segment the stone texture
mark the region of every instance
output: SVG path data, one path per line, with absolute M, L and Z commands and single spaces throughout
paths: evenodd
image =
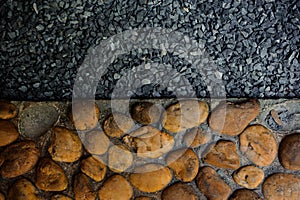
M 245 189 L 239 189 L 235 191 L 234 192 L 229 199 L 230 200 L 262 200 L 259 195 L 255 192 L 251 190 Z
M 98 182 L 102 181 L 104 179 L 107 169 L 107 168 L 102 159 L 98 157 L 91 156 L 81 161 L 81 166 L 80 164 L 81 171 L 92 179 Z
M 11 103 L 2 101 L 0 101 L 0 119 L 11 119 L 15 117 L 16 117 L 17 113 L 17 109 L 15 105 Z
M 284 168 L 291 170 L 300 170 L 300 134 L 292 134 L 283 138 L 280 144 L 279 149 L 279 154 L 278 154 L 280 162 Z
M 166 111 L 163 116 L 162 123 L 164 128 L 169 131 L 174 133 L 177 132 L 184 131 L 190 128 L 192 128 L 201 124 L 205 122 L 207 118 L 209 110 L 207 103 L 201 101 L 193 100 L 185 100 L 178 102 L 167 107 Z
M 79 173 L 81 174 L 77 174 L 74 179 L 73 188 L 74 192 L 75 200 L 95 200 L 96 198 L 96 194 L 87 176 L 83 174 Z
M 57 194 L 53 196 L 52 195 L 51 200 L 71 200 L 73 199 L 69 197 L 64 195 L 58 194 Z
M 233 136 L 240 134 L 248 125 L 252 121 L 258 116 L 260 108 L 259 101 L 252 99 L 251 100 L 244 102 L 235 103 L 231 102 L 224 102 L 219 104 L 211 113 L 208 121 L 209 123 L 209 127 L 215 131 L 215 132 L 228 135 Z
M 282 173 L 278 173 L 272 175 L 265 179 L 262 189 L 265 199 L 266 200 L 299 200 L 300 194 L 300 178 L 297 176 L 292 174 Z
M 119 113 L 112 113 L 105 121 L 103 127 L 104 131 L 108 136 L 118 138 L 122 136 L 124 134 L 128 132 L 133 128 L 134 124 L 133 120 L 129 117 L 123 114 Z
M 259 186 L 259 184 L 263 181 L 264 177 L 264 171 L 261 169 L 255 166 L 246 166 L 242 167 L 233 173 L 233 177 L 234 181 L 238 184 L 244 187 L 249 189 L 253 189 Z
M 91 154 L 95 154 L 100 155 L 106 153 L 108 149 L 110 143 L 109 139 L 105 134 L 103 131 L 98 130 L 94 130 L 89 132 L 84 135 L 84 138 L 82 138 L 82 142 L 84 146 L 85 149 Z
M 130 200 L 133 195 L 133 190 L 130 184 L 123 176 L 119 175 L 114 175 L 110 177 L 103 183 L 103 184 L 98 193 L 98 195 L 99 199 L 104 200 Z
M 11 178 L 19 176 L 24 174 L 31 170 L 34 167 L 38 160 L 40 154 L 39 150 L 36 145 L 33 141 L 24 141 L 16 143 L 10 145 L 1 152 L 0 157 L 0 166 L 1 164 L 0 172 L 2 177 L 5 178 Z
M 216 143 L 210 146 L 208 151 L 203 157 L 204 162 L 213 165 L 217 167 L 228 169 L 236 169 L 240 167 L 240 162 L 235 143 L 231 141 L 223 140 L 221 140 Z
M 19 136 L 19 134 L 15 126 L 12 122 L 8 121 L 0 120 L 0 147 L 5 146 L 15 141 Z
M 125 146 L 121 145 L 115 145 L 111 147 L 110 148 L 108 152 L 108 165 L 111 171 L 116 172 L 122 172 L 129 168 L 132 164 L 133 160 L 133 156 L 132 154 Z
M 139 190 L 143 192 L 155 192 L 159 191 L 163 189 L 169 184 L 172 179 L 172 174 L 170 170 L 166 167 L 163 166 L 159 164 L 145 164 L 134 169 L 133 173 L 130 174 L 129 177 L 131 184 Z
M 53 131 L 53 134 L 51 143 L 48 149 L 48 151 L 50 154 L 53 160 L 60 162 L 73 162 L 77 161 L 80 157 L 82 153 L 82 146 L 81 141 L 77 134 L 76 134 L 72 131 L 63 127 L 55 127 Z
M 18 180 L 9 188 L 7 198 L 9 200 L 41 200 L 41 199 L 38 195 L 38 191 L 32 183 L 26 179 L 23 178 Z
M 265 127 L 261 125 L 253 125 L 248 127 L 247 127 L 240 136 L 240 149 L 243 155 L 258 166 L 267 166 L 271 164 L 277 155 L 278 147 L 277 142 L 273 134 L 270 130 Z
M 231 192 L 230 188 L 225 182 L 217 173 L 213 168 L 207 166 L 202 168 L 201 168 L 198 175 L 196 179 L 196 183 L 200 191 L 210 200 L 224 200 L 228 198 Z
M 151 126 L 144 126 L 134 131 L 128 135 L 123 138 L 123 140 L 131 149 L 132 147 L 139 157 L 156 158 L 168 152 L 173 148 L 174 144 L 174 140 L 172 136 Z
M 209 135 L 203 130 L 199 127 L 195 127 L 187 132 L 184 137 L 184 141 L 187 146 L 192 148 L 196 148 L 200 146 L 209 142 L 211 138 L 211 136 Z
M 63 169 L 57 164 L 55 162 L 48 158 L 42 158 L 39 162 L 37 166 L 36 173 L 36 181 L 35 183 L 38 188 L 42 190 L 49 191 L 61 191 L 66 189 L 68 185 L 68 180 Z
M 198 198 L 196 193 L 192 186 L 182 183 L 175 183 L 164 190 L 162 194 L 162 200 L 180 200 L 197 200 Z
M 180 180 L 184 182 L 191 182 L 197 175 L 199 167 L 199 160 L 197 155 L 193 150 L 189 149 L 180 149 L 171 152 L 167 155 L 166 160 L 167 165 L 173 170 L 176 177 Z
M 131 108 L 131 115 L 134 120 L 139 123 L 143 125 L 147 125 L 156 123 L 160 120 L 161 116 L 161 110 L 159 106 L 153 103 L 149 102 L 138 102 L 134 104 L 133 104 Z

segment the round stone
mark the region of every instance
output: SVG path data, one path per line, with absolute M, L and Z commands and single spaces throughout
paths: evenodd
M 184 141 L 187 146 L 192 148 L 196 148 L 200 146 L 209 142 L 211 138 L 206 132 L 199 127 L 194 127 L 196 128 L 193 128 L 186 133 L 184 137 Z
M 51 143 L 48 149 L 48 151 L 50 154 L 53 160 L 60 162 L 73 162 L 77 161 L 80 157 L 82 153 L 82 146 L 81 141 L 77 134 L 76 134 L 72 131 L 63 127 L 55 127 L 53 131 L 53 135 Z
M 74 192 L 75 200 L 95 200 L 96 198 L 96 194 L 87 176 L 81 173 L 79 174 L 77 174 L 74 179 L 73 188 Z
M 107 169 L 107 168 L 102 159 L 98 157 L 91 156 L 81 161 L 81 163 L 80 167 L 82 172 L 97 182 L 99 182 L 103 180 L 105 176 Z
M 23 178 L 18 180 L 9 188 L 7 198 L 8 196 L 8 200 L 41 200 L 41 198 L 36 194 L 38 194 L 38 190 L 35 187 L 29 180 Z
M 270 130 L 265 127 L 261 125 L 254 125 L 247 127 L 240 136 L 240 149 L 242 153 L 243 154 L 251 161 L 257 165 L 260 166 L 267 166 L 271 164 L 277 155 L 278 147 L 277 142 L 273 134 Z
M 11 103 L 2 101 L 0 101 L 0 119 L 11 119 L 15 117 L 16 117 L 17 113 L 17 109 L 15 105 Z
M 119 175 L 114 175 L 110 177 L 109 177 L 103 184 L 98 193 L 98 195 L 99 199 L 104 200 L 112 200 L 110 199 L 119 200 L 130 200 L 133 195 L 133 190 L 130 184 L 123 176 Z
M 39 189 L 47 191 L 61 191 L 66 189 L 68 185 L 68 181 L 64 171 L 60 166 L 50 159 L 48 158 L 44 158 L 39 161 L 36 171 L 36 185 Z
M 38 160 L 40 154 L 39 150 L 36 145 L 33 141 L 23 141 L 21 142 L 15 143 L 8 146 L 0 155 L 0 159 L 2 163 L 0 170 L 0 172 L 3 178 L 11 178 L 19 176 L 24 174 L 31 170 L 36 164 Z
M 133 161 L 133 156 L 132 154 L 125 146 L 121 145 L 115 145 L 111 147 L 108 152 L 108 165 L 111 171 L 116 172 L 123 172 L 130 167 Z
M 229 199 L 230 200 L 262 200 L 259 195 L 255 192 L 251 190 L 245 189 L 239 189 L 235 191 L 234 192 Z
M 279 160 L 283 167 L 289 170 L 300 170 L 300 134 L 292 134 L 283 138 L 280 144 L 279 148 L 279 152 L 278 157 L 279 155 Z
M 258 116 L 260 107 L 259 102 L 253 99 L 245 102 L 234 103 L 232 102 L 223 102 L 218 105 L 211 113 L 208 121 L 209 123 L 209 127 L 215 131 L 215 132 L 228 135 L 233 136 L 240 134 L 248 125 L 252 121 Z
M 233 177 L 234 181 L 238 184 L 244 187 L 249 189 L 253 189 L 259 186 L 259 184 L 263 181 L 264 177 L 264 171 L 261 169 L 257 167 L 253 166 L 246 166 L 242 167 L 233 173 Z
M 19 136 L 19 134 L 15 126 L 12 122 L 8 121 L 6 121 L 0 120 L 0 147 L 5 146 L 15 141 Z
M 163 166 L 159 164 L 145 164 L 134 169 L 134 172 L 129 175 L 130 182 L 131 182 L 134 187 L 143 192 L 155 192 L 159 191 L 163 189 L 169 184 L 172 179 L 172 174 L 169 168 Z
M 267 200 L 299 200 L 300 192 L 300 178 L 297 176 L 293 174 L 282 173 L 278 173 L 270 176 L 266 178 L 263 184 L 262 190 L 265 198 Z
M 184 200 L 198 200 L 198 198 L 196 193 L 192 186 L 182 183 L 176 183 L 168 187 L 163 191 L 162 196 L 162 200 L 173 200 L 177 199 Z
M 160 120 L 161 116 L 161 110 L 159 106 L 153 103 L 149 102 L 138 102 L 134 104 L 133 104 L 131 108 L 131 115 L 134 120 L 139 123 L 143 125 L 147 125 L 156 123 Z
M 83 136 L 85 138 L 81 138 L 85 149 L 91 154 L 101 155 L 107 152 L 110 142 L 108 137 L 107 137 L 103 131 L 98 130 L 94 130 L 87 133 Z
M 199 160 L 197 155 L 193 150 L 189 149 L 180 149 L 169 153 L 166 158 L 166 162 L 169 167 L 174 171 L 176 178 L 184 182 L 191 182 L 197 175 L 199 167 Z
M 51 200 L 71 200 L 73 199 L 69 197 L 61 194 L 57 194 L 53 196 L 52 195 Z
M 184 100 L 179 102 L 178 102 L 169 106 L 166 110 L 163 116 L 162 123 L 164 128 L 169 131 L 174 133 L 177 132 L 184 131 L 190 128 L 192 128 L 201 124 L 205 122 L 207 118 L 209 110 L 207 103 L 203 102 L 204 101 L 190 100 Z
M 119 113 L 113 113 L 105 120 L 103 128 L 104 128 L 104 131 L 108 136 L 118 138 L 122 136 L 124 134 L 128 132 L 133 128 L 134 124 L 133 120 L 129 117 L 123 114 Z

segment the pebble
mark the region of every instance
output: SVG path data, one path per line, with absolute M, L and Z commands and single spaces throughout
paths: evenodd
M 151 126 L 144 126 L 132 132 L 128 135 L 123 138 L 123 140 L 129 147 L 134 149 L 137 154 L 138 157 L 156 158 L 159 157 L 168 152 L 173 148 L 174 144 L 174 139 L 171 135 Z
M 11 119 L 15 117 L 16 117 L 17 113 L 17 109 L 15 105 L 11 103 L 2 101 L 0 101 L 0 119 Z
M 209 123 L 209 127 L 215 131 L 215 132 L 232 136 L 239 135 L 248 125 L 252 121 L 258 116 L 260 108 L 259 101 L 252 99 L 251 100 L 244 102 L 235 103 L 231 102 L 224 102 L 219 104 L 211 113 L 208 121 Z
M 238 184 L 244 187 L 249 189 L 253 189 L 259 186 L 259 184 L 263 181 L 264 177 L 264 171 L 261 169 L 255 166 L 246 166 L 242 167 L 233 173 L 233 177 L 234 181 Z
M 103 180 L 105 176 L 107 169 L 107 168 L 102 159 L 98 157 L 90 156 L 89 157 L 81 161 L 81 163 L 80 168 L 82 172 L 97 182 L 99 182 Z
M 60 166 L 50 159 L 48 158 L 42 158 L 39 162 L 37 166 L 36 173 L 36 181 L 35 183 L 38 188 L 45 191 L 61 191 L 66 189 L 68 185 L 68 181 L 64 171 Z
M 103 184 L 98 193 L 98 195 L 99 199 L 104 200 L 130 200 L 133 195 L 133 189 L 129 182 L 122 176 L 120 175 L 114 175 L 110 177 L 103 183 Z
M 300 170 L 300 153 L 299 155 L 300 149 L 300 134 L 299 134 L 295 133 L 297 134 L 292 134 L 285 137 L 282 140 L 279 147 L 279 155 L 278 153 L 279 160 L 283 167 L 289 170 Z
M 210 147 L 208 151 L 203 157 L 204 162 L 205 162 L 214 166 L 226 169 L 236 169 L 240 167 L 240 162 L 235 143 L 231 141 L 223 140 L 221 140 L 216 143 L 210 146 Z
M 154 200 L 154 198 L 143 196 L 139 196 L 141 197 L 137 197 L 133 200 Z
M 300 178 L 297 176 L 292 174 L 284 173 L 278 173 L 270 176 L 266 178 L 263 184 L 262 189 L 265 199 L 266 200 L 299 200 L 300 192 Z
M 4 194 L 0 192 L 0 200 L 5 200 L 5 198 Z
M 185 100 L 178 102 L 167 107 L 166 111 L 163 116 L 162 122 L 163 126 L 166 130 L 174 133 L 177 132 L 184 131 L 190 128 L 192 128 L 201 124 L 205 122 L 207 118 L 209 109 L 207 103 L 202 101 L 190 100 Z
M 167 165 L 174 171 L 176 178 L 184 182 L 190 182 L 197 176 L 199 167 L 199 160 L 197 154 L 191 149 L 180 149 L 171 152 L 167 155 L 166 160 Z
M 104 128 L 104 131 L 108 136 L 118 138 L 122 136 L 124 134 L 128 132 L 133 128 L 134 124 L 133 120 L 129 117 L 123 114 L 119 113 L 113 113 L 105 120 L 103 128 Z
M 13 183 L 13 185 L 9 188 L 7 198 L 9 200 L 41 200 L 41 199 L 38 195 L 38 191 L 32 183 L 28 180 L 24 178 L 22 178 Z
M 204 131 L 201 127 L 197 127 L 190 129 L 184 136 L 184 141 L 187 146 L 192 148 L 196 148 L 204 144 L 208 143 L 211 139 L 211 137 L 206 133 L 208 132 Z
M 229 199 L 230 200 L 262 200 L 259 195 L 255 192 L 251 190 L 245 189 L 239 189 L 235 191 L 234 192 Z
M 3 150 L 0 155 L 0 163 L 1 165 L 0 172 L 3 178 L 13 178 L 24 174 L 31 170 L 36 164 L 38 160 L 40 154 L 39 150 L 36 145 L 33 141 L 24 141 L 16 143 L 10 145 Z
M 57 194 L 53 196 L 52 195 L 51 200 L 71 200 L 73 199 L 69 197 L 61 194 Z
M 87 176 L 83 174 L 79 173 L 81 174 L 77 174 L 74 179 L 73 188 L 74 192 L 75 200 L 95 200 L 96 198 L 96 193 L 93 188 Z
M 169 168 L 162 166 L 164 165 L 156 164 L 146 164 L 135 168 L 133 172 L 129 175 L 129 179 L 132 185 L 139 190 L 143 192 L 147 192 L 149 193 L 153 192 L 157 192 L 163 189 L 171 182 L 172 178 L 172 174 Z
M 132 153 L 124 146 L 122 145 L 115 145 L 111 147 L 110 148 L 108 152 L 108 165 L 111 171 L 116 172 L 123 172 L 131 166 L 133 162 L 133 157 Z
M 200 191 L 210 200 L 223 200 L 228 198 L 231 192 L 231 190 L 229 186 L 218 174 L 213 168 L 206 166 L 199 170 L 199 173 L 196 179 L 196 183 Z
M 277 149 L 278 147 L 277 142 L 272 132 L 268 129 L 262 125 L 253 125 L 248 127 L 247 127 L 239 137 L 240 141 L 240 149 L 242 153 L 246 157 L 255 164 L 259 166 L 267 166 L 271 164 L 276 157 L 277 155 Z
M 74 162 L 78 160 L 81 156 L 82 152 L 82 146 L 81 141 L 77 134 L 76 134 L 72 131 L 66 128 L 62 127 L 55 127 L 53 130 L 54 133 L 52 139 L 51 143 L 48 149 L 48 151 L 50 154 L 53 160 L 60 162 Z
M 12 122 L 8 121 L 0 120 L 0 147 L 5 146 L 15 141 L 19 136 L 19 134 L 15 126 Z
M 162 196 L 162 200 L 178 200 L 176 199 L 185 200 L 198 200 L 197 194 L 196 193 L 192 186 L 182 183 L 178 182 L 180 183 L 176 183 L 168 187 L 163 191 Z
M 86 133 L 81 139 L 85 149 L 91 154 L 101 155 L 107 152 L 110 142 L 109 138 L 106 135 L 103 131 L 97 130 L 93 130 L 91 131 Z
M 156 123 L 160 120 L 161 116 L 161 110 L 159 106 L 153 103 L 149 102 L 136 102 L 131 108 L 131 115 L 134 120 L 139 123 L 143 125 L 147 125 Z

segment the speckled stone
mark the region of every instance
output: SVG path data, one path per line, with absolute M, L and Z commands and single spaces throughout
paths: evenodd
M 231 200 L 262 200 L 259 195 L 255 192 L 251 190 L 245 189 L 239 189 L 235 191 L 234 191 L 230 198 L 228 199 Z
M 2 101 L 0 101 L 0 119 L 11 119 L 15 117 L 16 117 L 17 113 L 17 109 L 15 105 L 11 103 Z
M 280 162 L 284 168 L 291 170 L 300 170 L 300 134 L 292 134 L 283 138 L 280 144 L 279 151 L 278 155 Z
M 187 146 L 192 148 L 196 148 L 202 145 L 207 143 L 211 140 L 211 136 L 207 134 L 207 132 L 203 130 L 199 127 L 196 127 L 188 131 L 187 132 L 184 137 L 184 141 Z
M 176 183 L 168 187 L 163 191 L 162 196 L 162 200 L 183 200 L 198 200 L 197 194 L 196 193 L 192 186 L 182 183 L 178 182 L 180 183 Z
M 19 134 L 15 126 L 12 122 L 8 121 L 0 120 L 0 147 L 5 146 L 15 141 L 19 136 Z
M 92 179 L 98 182 L 102 181 L 104 179 L 107 169 L 107 168 L 102 159 L 98 157 L 92 156 L 89 157 L 81 161 L 81 163 L 80 167 L 81 171 Z
M 156 123 L 160 120 L 161 116 L 161 111 L 160 107 L 159 107 L 153 103 L 149 102 L 138 102 L 134 104 L 133 104 L 131 108 L 131 115 L 134 120 L 139 123 L 143 125 L 147 125 Z
M 244 166 L 234 172 L 233 177 L 234 181 L 238 184 L 244 187 L 249 189 L 253 189 L 259 186 L 259 184 L 263 181 L 264 177 L 264 171 L 261 169 L 255 166 Z
M 95 200 L 96 198 L 96 193 L 93 188 L 87 176 L 81 173 L 79 174 L 77 174 L 74 179 L 73 188 L 75 196 L 75 200 Z
M 111 137 L 118 138 L 122 136 L 123 134 L 127 133 L 133 128 L 134 124 L 133 120 L 129 117 L 123 114 L 119 113 L 114 113 L 110 115 L 104 122 L 103 128 L 105 133 L 109 136 Z
M 40 198 L 38 194 L 38 190 L 35 187 L 29 180 L 22 178 L 13 183 L 13 185 L 9 188 L 7 198 L 9 200 L 42 200 L 42 198 Z

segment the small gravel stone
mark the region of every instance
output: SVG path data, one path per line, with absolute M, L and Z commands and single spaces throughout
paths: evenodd
M 259 184 L 263 181 L 264 177 L 264 171 L 261 169 L 257 167 L 253 166 L 246 166 L 242 167 L 233 173 L 233 177 L 234 181 L 238 184 L 244 187 L 249 189 L 253 189 L 259 186 Z
M 201 127 L 195 127 L 188 131 L 187 132 L 184 137 L 184 141 L 187 146 L 192 148 L 196 148 L 200 146 L 209 142 L 211 138 Z
M 24 141 L 16 143 L 10 145 L 3 150 L 0 155 L 0 164 L 2 163 L 0 170 L 0 172 L 3 178 L 11 178 L 19 176 L 24 174 L 31 170 L 36 164 L 38 160 L 40 154 L 39 150 L 36 145 L 33 141 Z
M 73 188 L 74 192 L 75 200 L 95 200 L 96 198 L 96 193 L 93 188 L 87 176 L 83 174 L 79 173 L 81 174 L 77 174 L 74 179 Z
M 262 189 L 264 196 L 266 200 L 298 200 L 300 195 L 300 178 L 297 176 L 292 174 L 282 173 L 278 173 L 270 176 L 266 178 L 263 184 Z
M 278 147 L 277 142 L 273 134 L 270 130 L 265 127 L 261 125 L 253 125 L 248 127 L 247 127 L 240 136 L 240 149 L 242 153 L 243 154 L 251 161 L 257 165 L 260 166 L 267 166 L 271 164 L 277 155 L 277 149 Z
M 139 190 L 143 192 L 157 192 L 163 189 L 171 182 L 172 178 L 172 174 L 169 168 L 162 166 L 164 165 L 156 164 L 146 164 L 135 168 L 133 173 L 130 174 L 129 177 L 131 184 Z
M 109 177 L 103 184 L 98 193 L 98 195 L 99 199 L 104 200 L 113 200 L 111 199 L 118 200 L 130 200 L 133 195 L 133 190 L 130 184 L 123 176 L 119 175 L 114 175 L 110 177 Z
M 168 187 L 163 191 L 162 196 L 162 200 L 173 200 L 177 199 L 184 200 L 197 200 L 198 198 L 196 193 L 192 186 L 182 183 L 176 183 Z
M 236 169 L 240 167 L 240 162 L 235 143 L 234 143 L 230 141 L 221 140 L 216 143 L 212 145 L 211 146 L 208 151 L 203 157 L 204 162 L 213 165 L 217 167 L 228 169 Z
M 35 187 L 29 180 L 23 178 L 18 180 L 9 188 L 7 198 L 9 200 L 41 200 L 41 198 L 36 194 L 38 194 L 38 190 Z
M 103 131 L 98 130 L 94 130 L 89 132 L 84 135 L 84 138 L 81 138 L 85 149 L 91 154 L 101 155 L 102 154 L 106 153 L 108 149 L 110 141 L 109 139 Z
M 197 154 L 191 149 L 180 149 L 171 152 L 167 155 L 166 160 L 167 165 L 175 172 L 175 176 L 180 180 L 184 182 L 190 182 L 197 176 L 199 167 L 199 160 Z
M 44 158 L 39 161 L 36 172 L 36 185 L 39 189 L 47 191 L 61 191 L 66 189 L 68 185 L 68 181 L 64 171 L 60 166 L 50 159 L 48 158 Z
M 143 125 L 147 125 L 155 123 L 159 121 L 161 116 L 161 109 L 156 104 L 149 102 L 138 102 L 134 104 L 131 109 L 131 115 L 134 120 Z
M 219 104 L 211 113 L 209 119 L 209 127 L 211 128 L 218 133 L 226 134 L 227 135 L 234 136 L 240 134 L 248 125 L 248 124 L 258 116 L 260 107 L 258 101 L 253 99 L 245 102 L 234 103 L 232 102 L 224 102 Z
M 300 134 L 292 134 L 283 138 L 280 144 L 279 148 L 279 152 L 278 157 L 279 155 L 279 160 L 283 167 L 290 170 L 300 170 L 300 153 L 299 155 L 300 149 Z
M 71 200 L 73 199 L 69 197 L 64 195 L 58 194 L 57 194 L 53 196 L 52 195 L 51 200 Z
M 0 101 L 0 119 L 10 119 L 14 118 L 17 114 L 17 109 L 15 105 L 11 103 L 7 102 Z
M 129 168 L 131 165 L 133 161 L 133 157 L 132 153 L 124 146 L 122 145 L 115 145 L 111 147 L 108 152 L 108 165 L 111 171 L 116 172 L 122 172 Z
M 0 147 L 5 146 L 15 141 L 19 136 L 19 134 L 15 126 L 12 122 L 8 121 L 0 120 Z
M 225 182 L 218 174 L 213 168 L 207 166 L 202 168 L 201 168 L 198 175 L 196 179 L 196 183 L 200 191 L 210 200 L 223 200 L 228 198 L 231 192 L 230 186 L 225 183 Z
M 251 190 L 245 189 L 239 189 L 235 191 L 234 192 L 229 199 L 230 200 L 262 200 L 259 195 L 255 192 Z
M 165 114 L 164 112 L 162 123 L 164 128 L 169 131 L 174 133 L 177 132 L 184 131 L 190 128 L 192 128 L 201 124 L 205 122 L 207 118 L 209 109 L 207 103 L 203 102 L 204 101 L 188 100 L 184 100 L 179 102 L 178 102 L 167 107 Z
M 129 117 L 123 114 L 119 113 L 116 113 L 112 114 L 105 120 L 103 128 L 104 128 L 104 131 L 108 136 L 113 137 L 119 138 L 120 137 L 124 134 L 128 132 L 133 128 L 134 124 L 133 120 Z
M 104 179 L 107 169 L 107 168 L 102 159 L 98 157 L 91 156 L 81 161 L 81 166 L 80 164 L 81 171 L 92 179 L 98 182 L 102 181 Z
M 48 151 L 50 154 L 53 160 L 60 162 L 74 162 L 78 160 L 81 156 L 82 152 L 82 146 L 81 141 L 77 134 L 74 133 L 74 132 L 63 127 L 55 127 L 53 131 L 54 132 L 51 143 L 48 149 Z

